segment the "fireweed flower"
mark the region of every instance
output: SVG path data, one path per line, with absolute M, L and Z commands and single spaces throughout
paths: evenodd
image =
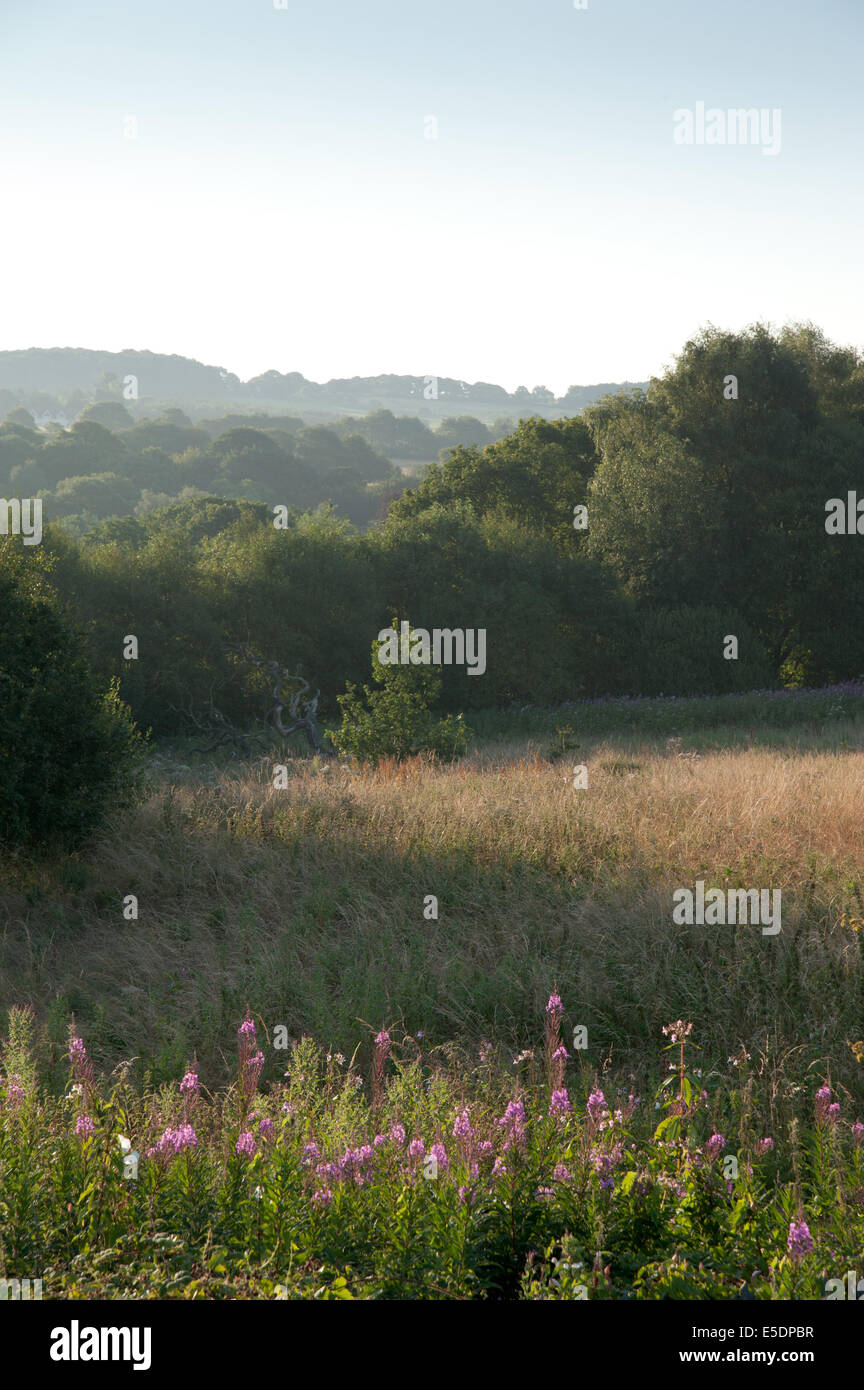
M 415 1159 L 424 1157 L 425 1153 L 425 1144 L 422 1138 L 415 1138 L 410 1141 L 408 1148 L 409 1157 Z
M 774 1147 L 774 1142 L 772 1137 L 766 1137 L 759 1140 L 757 1147 L 757 1154 L 761 1156 L 768 1152 L 772 1151 Z
M 389 1142 L 389 1136 L 382 1134 L 377 1134 L 373 1140 L 373 1148 L 379 1148 L 385 1145 Z
M 718 1133 L 714 1133 L 707 1141 L 705 1147 L 705 1155 L 710 1161 L 715 1158 L 725 1149 L 726 1145 L 725 1137 Z
M 258 1128 L 259 1137 L 266 1138 L 270 1136 L 273 1130 L 273 1121 L 266 1116 L 259 1121 Z
M 479 1143 L 477 1150 L 478 1157 L 482 1158 L 491 1156 L 494 1152 L 494 1146 L 492 1142 L 488 1140 L 484 1140 Z
M 320 1189 L 313 1192 L 310 1201 L 322 1207 L 328 1206 L 332 1201 L 332 1191 L 328 1189 Z
M 823 1122 L 826 1120 L 831 1100 L 831 1089 L 826 1085 L 818 1089 L 815 1096 L 814 1109 L 817 1122 Z
M 24 1098 L 25 1092 L 20 1083 L 21 1077 L 17 1074 L 9 1074 L 7 1078 L 7 1091 L 6 1095 L 7 1103 L 10 1107 L 17 1106 Z
M 550 1100 L 549 1111 L 549 1116 L 561 1115 L 568 1114 L 571 1110 L 571 1105 L 566 1089 L 558 1089 L 553 1092 Z
M 176 1129 L 166 1128 L 156 1144 L 147 1150 L 146 1157 L 178 1154 L 186 1149 L 193 1148 L 197 1145 L 197 1137 L 191 1125 L 183 1124 Z
M 560 1017 L 563 1012 L 562 1000 L 558 994 L 553 992 L 550 996 L 546 1006 L 546 1013 L 549 1015 L 556 1015 Z
M 81 1114 L 76 1121 L 75 1132 L 76 1136 L 85 1137 L 91 1135 L 95 1132 L 95 1126 L 93 1121 L 87 1114 Z
M 405 1127 L 400 1123 L 395 1123 L 390 1130 L 390 1139 L 397 1144 L 404 1144 L 406 1135 Z
M 473 1138 L 475 1132 L 471 1124 L 469 1115 L 467 1109 L 464 1109 L 454 1122 L 452 1133 L 454 1138 L 462 1138 L 466 1140 Z
M 430 1150 L 430 1156 L 436 1160 L 437 1168 L 438 1173 L 446 1172 L 450 1166 L 449 1159 L 443 1144 L 439 1142 L 433 1144 Z
M 526 1142 L 525 1119 L 524 1107 L 521 1099 L 508 1103 L 504 1117 L 497 1120 L 498 1126 L 505 1130 L 505 1140 L 503 1146 L 505 1152 L 516 1146 L 523 1146 Z
M 850 1132 L 856 1145 L 861 1145 L 864 1140 L 864 1125 L 859 1119 L 855 1124 L 851 1126 Z
M 618 1142 L 609 1153 L 596 1150 L 592 1151 L 591 1156 L 592 1167 L 600 1179 L 599 1185 L 603 1189 L 610 1189 L 614 1187 L 614 1171 L 621 1162 L 623 1153 L 623 1146 Z
M 241 1040 L 246 1038 L 254 1040 L 257 1036 L 257 1031 L 253 1020 L 248 1016 L 241 1024 L 237 1030 L 238 1036 Z
M 807 1223 L 803 1219 L 797 1222 L 791 1221 L 787 1241 L 787 1247 L 794 1260 L 812 1253 L 814 1247 L 812 1237 Z
M 240 1134 L 235 1144 L 235 1153 L 241 1156 L 245 1156 L 252 1158 L 255 1154 L 257 1149 L 255 1137 L 251 1131 L 246 1131 Z
M 569 1170 L 564 1163 L 557 1163 L 553 1171 L 553 1180 L 561 1182 L 570 1181 L 571 1175 Z
M 605 1096 L 601 1089 L 595 1084 L 587 1100 L 586 1109 L 589 1121 L 593 1125 L 599 1125 L 602 1129 L 609 1118 L 609 1112 Z
M 196 1094 L 200 1092 L 200 1084 L 198 1076 L 196 1072 L 190 1070 L 185 1073 L 179 1085 L 180 1093 L 187 1094 Z
M 828 1106 L 826 1113 L 826 1118 L 830 1124 L 836 1123 L 840 1115 L 840 1107 L 839 1103 L 835 1102 Z

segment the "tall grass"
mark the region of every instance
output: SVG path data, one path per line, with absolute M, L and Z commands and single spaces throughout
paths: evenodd
M 76 1015 L 101 1066 L 133 1057 L 158 1080 L 173 1076 L 194 1048 L 208 1081 L 225 1080 L 225 1031 L 250 1002 L 268 1035 L 283 1024 L 292 1038 L 311 1033 L 350 1055 L 370 1026 L 400 1023 L 434 1043 L 497 1037 L 516 1052 L 529 1038 L 550 978 L 558 980 L 588 1032 L 591 1058 L 611 1056 L 637 1073 L 663 1020 L 684 1015 L 695 1019 L 707 1057 L 719 1063 L 740 1043 L 796 1056 L 804 1067 L 830 1056 L 836 1079 L 860 1093 L 860 1071 L 848 1046 L 864 1034 L 861 879 L 864 820 L 860 726 L 838 722 L 825 738 L 790 733 L 784 746 L 695 751 L 695 736 L 667 740 L 585 738 L 578 750 L 494 747 L 450 767 L 415 761 L 369 769 L 296 760 L 287 790 L 274 791 L 267 758 L 245 766 L 164 762 L 148 801 L 83 855 L 40 863 L 6 860 L 0 920 L 0 1002 L 32 1002 L 39 1021 L 39 1056 L 49 1075 L 61 1072 L 66 1020 Z M 672 920 L 672 892 L 698 879 L 710 886 L 780 888 L 783 896 L 782 932 L 767 938 L 755 927 L 678 926 Z M 588 765 L 588 790 L 571 785 L 574 762 Z M 124 920 L 123 901 L 137 895 L 139 919 Z M 438 921 L 423 917 L 428 895 L 438 898 Z

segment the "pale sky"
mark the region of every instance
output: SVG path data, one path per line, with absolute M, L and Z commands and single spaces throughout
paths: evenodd
M 491 381 L 508 387 L 644 379 L 661 370 L 699 326 L 812 320 L 840 343 L 862 345 L 864 85 L 861 80 L 864 0 L 591 0 L 581 11 L 569 0 L 288 0 L 284 9 L 266 0 L 0 0 L 0 248 L 3 277 L 0 348 L 68 346 L 180 353 L 249 377 L 272 367 L 316 379 L 392 372 Z M 780 153 L 765 156 L 758 144 L 675 144 L 673 112 L 707 107 L 781 110 Z

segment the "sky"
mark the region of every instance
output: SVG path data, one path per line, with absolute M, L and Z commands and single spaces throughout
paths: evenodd
M 267 370 L 298 371 L 315 380 L 393 372 L 552 388 L 646 378 L 661 371 L 699 327 L 812 321 L 843 345 L 862 345 L 864 85 L 861 81 L 864 0 L 586 0 L 428 0 L 0 0 L 0 349 L 64 346 L 179 353 L 248 377 Z M 753 107 L 772 123 L 747 143 L 731 143 L 726 111 Z M 723 113 L 709 128 L 695 125 L 698 104 Z M 687 117 L 694 112 L 693 142 L 683 143 Z

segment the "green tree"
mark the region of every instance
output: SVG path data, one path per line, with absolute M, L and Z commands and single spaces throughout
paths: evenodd
M 366 761 L 388 756 L 405 757 L 428 751 L 443 757 L 452 757 L 462 753 L 471 735 L 460 714 L 438 718 L 429 709 L 440 693 L 441 678 L 438 670 L 427 665 L 382 664 L 381 659 L 378 639 L 372 642 L 372 673 L 379 689 L 363 686 L 362 693 L 350 682 L 345 693 L 337 697 L 342 713 L 341 726 L 326 733 L 340 753 L 348 753 Z M 400 626 L 394 617 L 392 627 L 398 634 Z
M 12 537 L 0 542 L 0 844 L 7 847 L 74 846 L 82 842 L 111 813 L 132 798 L 136 784 L 140 743 L 127 709 L 119 701 L 115 685 L 107 686 L 96 679 L 86 659 L 84 639 L 69 626 L 45 577 L 43 560 L 23 559 Z

